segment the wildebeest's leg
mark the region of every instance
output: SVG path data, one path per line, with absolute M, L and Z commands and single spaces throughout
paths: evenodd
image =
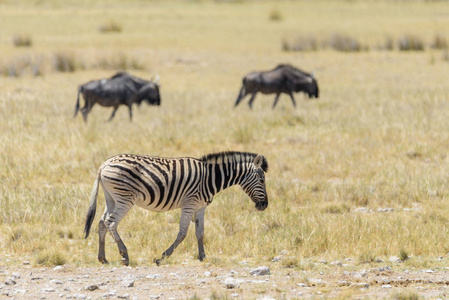
M 130 121 L 132 121 L 132 105 L 130 105 L 128 106 L 129 110 L 129 113 Z
M 295 100 L 292 92 L 290 92 L 289 95 L 292 101 L 294 107 L 296 107 L 296 101 Z
M 252 105 L 256 95 L 256 92 L 253 92 L 248 104 L 251 109 L 252 109 Z
M 114 106 L 113 112 L 112 113 L 109 119 L 107 120 L 110 121 L 113 119 L 118 108 L 118 106 Z
M 246 95 L 244 95 L 245 86 L 244 87 L 244 84 L 240 90 L 239 94 L 236 100 L 234 107 L 236 107 L 243 99 Z
M 182 210 L 180 224 L 179 231 L 176 239 L 172 245 L 163 253 L 161 259 L 156 259 L 155 261 L 157 265 L 159 265 L 163 259 L 170 256 L 176 248 L 185 238 L 186 237 L 190 222 L 192 219 L 194 212 L 195 211 L 191 208 L 183 208 Z
M 280 93 L 277 93 L 275 98 L 274 101 L 272 108 L 273 110 L 277 104 L 278 101 L 280 96 Z
M 204 216 L 206 208 L 206 206 L 198 210 L 195 214 L 195 223 L 196 235 L 198 243 L 198 260 L 203 261 L 206 255 L 205 255 L 203 239 L 204 235 Z

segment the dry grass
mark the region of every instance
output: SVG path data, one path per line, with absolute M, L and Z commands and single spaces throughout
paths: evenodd
M 81 239 L 90 190 L 97 168 L 108 157 L 122 152 L 169 156 L 200 156 L 206 153 L 225 150 L 251 151 L 265 154 L 270 164 L 267 182 L 270 205 L 264 213 L 257 212 L 245 194 L 237 186 L 217 195 L 206 213 L 206 241 L 207 261 L 216 265 L 232 265 L 244 260 L 267 263 L 285 249 L 290 257 L 284 267 L 305 268 L 304 260 L 353 258 L 361 264 L 392 255 L 409 257 L 406 263 L 424 267 L 416 257 L 426 264 L 449 251 L 447 190 L 448 182 L 449 105 L 447 99 L 448 64 L 429 62 L 430 50 L 418 52 L 373 51 L 350 54 L 327 50 L 300 54 L 283 52 L 279 47 L 280 38 L 300 28 L 314 28 L 317 34 L 329 35 L 353 27 L 352 36 L 365 45 L 375 45 L 387 33 L 395 40 L 406 30 L 399 24 L 416 24 L 419 36 L 432 36 L 449 22 L 434 11 L 448 12 L 445 3 L 338 1 L 275 2 L 282 15 L 282 22 L 272 22 L 266 17 L 274 3 L 158 2 L 113 2 L 107 3 L 73 2 L 63 8 L 50 1 L 47 6 L 1 3 L 0 15 L 6 25 L 0 28 L 0 36 L 11 37 L 15 31 L 29 30 L 38 43 L 23 51 L 36 51 L 50 60 L 57 46 L 58 53 L 72 53 L 88 65 L 95 65 L 90 59 L 121 52 L 136 58 L 146 68 L 132 73 L 148 79 L 156 72 L 161 76 L 162 107 L 143 106 L 135 110 L 133 123 L 129 123 L 126 109 L 120 108 L 113 122 L 105 122 L 111 109 L 94 106 L 87 126 L 80 118 L 72 119 L 78 84 L 111 75 L 113 71 L 77 68 L 68 73 L 50 72 L 40 77 L 2 78 L 0 98 L 0 246 L 12 261 L 1 258 L 0 263 L 14 263 L 27 259 L 36 264 L 60 264 L 87 265 L 96 264 L 97 238 Z M 298 108 L 294 110 L 287 96 L 282 96 L 276 110 L 270 110 L 274 96 L 258 95 L 252 112 L 245 103 L 232 109 L 243 77 L 248 71 L 271 68 L 281 62 L 293 64 L 307 71 L 315 71 L 320 88 L 320 100 L 309 101 L 302 95 L 297 95 Z M 180 212 L 151 213 L 136 207 L 120 224 L 119 230 L 129 250 L 132 266 L 149 264 L 175 239 Z M 97 20 L 106 10 L 113 19 L 122 20 L 130 35 L 103 35 L 95 30 Z M 195 236 L 192 228 L 186 240 L 166 263 L 173 264 L 195 260 L 197 253 Z M 117 266 L 119 258 L 115 244 L 109 236 L 106 250 L 110 261 Z M 17 50 L 8 39 L 0 44 L 2 55 L 14 58 Z M 296 10 L 308 11 L 302 19 L 295 15 Z M 74 9 L 78 12 L 76 18 L 67 17 Z M 101 195 L 98 213 L 105 207 Z M 366 207 L 368 212 L 357 212 L 359 207 Z M 341 11 L 343 22 L 334 13 Z

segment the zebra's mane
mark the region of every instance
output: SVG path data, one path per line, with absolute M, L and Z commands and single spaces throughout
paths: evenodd
M 225 157 L 228 161 L 243 162 L 254 162 L 254 159 L 257 155 L 258 154 L 247 152 L 227 151 L 225 152 L 213 153 L 204 155 L 200 160 L 207 163 L 216 163 L 223 162 Z M 264 172 L 268 172 L 268 163 L 265 157 L 263 156 L 262 155 L 263 161 L 261 167 Z

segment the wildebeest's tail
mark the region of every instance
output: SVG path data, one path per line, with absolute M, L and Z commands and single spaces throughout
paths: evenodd
M 80 104 L 80 95 L 82 87 L 83 86 L 79 86 L 78 88 L 77 101 L 75 107 L 74 117 L 76 117 L 77 114 L 79 110 Z
M 101 176 L 101 168 L 98 172 L 97 177 L 94 183 L 91 193 L 90 200 L 90 204 L 88 212 L 86 218 L 84 231 L 85 235 L 86 239 L 89 235 L 90 230 L 95 216 L 96 210 L 96 206 L 98 193 L 100 180 Z
M 236 107 L 243 98 L 246 92 L 245 90 L 246 88 L 246 76 L 242 81 L 242 87 L 236 100 L 234 107 Z

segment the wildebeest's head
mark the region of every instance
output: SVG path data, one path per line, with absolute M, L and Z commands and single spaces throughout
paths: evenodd
M 140 105 L 142 101 L 146 101 L 149 105 L 160 105 L 161 101 L 158 84 L 154 82 L 149 82 L 149 83 L 145 85 L 140 89 L 138 94 L 137 96 L 136 103 Z
M 294 89 L 295 92 L 304 92 L 308 94 L 309 98 L 318 98 L 319 96 L 319 90 L 317 82 L 313 74 L 312 75 L 308 75 L 300 79 L 299 79 L 295 82 Z

